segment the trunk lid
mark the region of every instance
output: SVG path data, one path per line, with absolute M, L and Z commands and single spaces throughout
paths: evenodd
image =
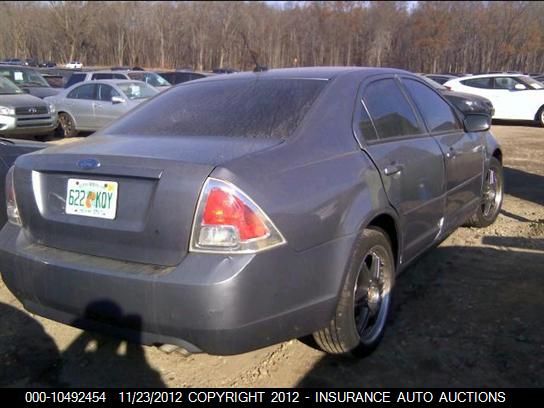
M 187 253 L 194 214 L 201 188 L 208 176 L 216 165 L 277 144 L 278 140 L 251 140 L 227 138 L 204 138 L 91 136 L 87 140 L 53 147 L 17 159 L 14 176 L 17 201 L 25 233 L 35 243 L 81 253 L 128 261 L 170 266 L 179 264 Z M 73 179 L 82 180 L 84 185 L 90 180 L 117 184 L 115 219 L 91 217 L 67 213 L 69 197 L 67 190 Z

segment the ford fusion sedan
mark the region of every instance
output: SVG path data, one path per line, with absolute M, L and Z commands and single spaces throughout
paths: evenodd
M 495 109 L 494 119 L 513 120 L 522 120 L 533 121 L 544 127 L 544 85 L 538 81 L 528 76 L 513 74 L 492 74 L 490 75 L 479 75 L 451 80 L 445 83 L 445 86 L 454 91 L 465 92 L 485 97 L 491 101 Z
M 0 76 L 0 136 L 32 135 L 38 137 L 45 136 L 52 133 L 57 126 L 57 113 L 54 105 L 34 96 L 27 94 L 7 78 Z
M 95 80 L 76 84 L 54 97 L 46 98 L 48 102 L 52 103 L 57 107 L 59 122 L 57 134 L 62 137 L 74 137 L 81 131 L 92 132 L 102 128 L 150 97 L 156 95 L 159 91 L 141 81 L 127 80 Z
M 0 231 L 0 258 L 3 281 L 29 311 L 64 323 L 149 344 L 176 344 L 192 352 L 233 355 L 313 333 L 317 345 L 329 353 L 363 356 L 375 349 L 384 333 L 396 277 L 411 262 L 465 223 L 481 227 L 494 223 L 503 198 L 502 151 L 489 131 L 489 115 L 466 114 L 461 121 L 448 101 L 418 77 L 405 71 L 380 68 L 336 68 L 285 69 L 217 76 L 181 84 L 142 104 L 103 130 L 80 142 L 61 145 L 19 157 L 6 178 L 8 224 Z

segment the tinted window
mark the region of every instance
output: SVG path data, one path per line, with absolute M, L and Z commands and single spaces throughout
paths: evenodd
M 423 133 L 417 122 L 415 114 L 398 86 L 393 79 L 386 79 L 371 83 L 364 92 L 364 100 L 370 114 L 374 122 L 379 138 L 386 138 L 410 135 L 415 135 Z
M 85 75 L 87 74 L 79 74 L 73 73 L 65 86 L 67 88 L 79 82 L 81 82 L 85 80 Z
M 474 78 L 476 79 L 471 79 L 460 81 L 463 85 L 476 88 L 489 89 L 493 88 L 492 87 L 492 78 Z
M 174 88 L 136 109 L 109 128 L 110 133 L 125 134 L 144 134 L 191 136 L 227 136 L 232 137 L 279 138 L 286 137 L 294 131 L 320 92 L 326 85 L 327 81 L 298 79 L 256 79 L 228 80 L 190 83 Z
M 368 141 L 376 140 L 377 138 L 376 130 L 375 129 L 365 107 L 361 105 L 361 115 L 359 123 L 359 130 L 364 139 Z
M 509 77 L 495 77 L 494 80 L 494 88 L 496 89 L 511 90 L 515 89 L 515 84 L 520 84 L 520 82 L 513 78 Z
M 115 96 L 120 96 L 119 94 L 112 86 L 104 84 L 98 84 L 98 92 L 97 99 L 103 101 L 111 101 L 112 97 Z
M 441 132 L 461 129 L 454 113 L 449 105 L 434 91 L 425 85 L 413 80 L 403 79 L 403 81 L 416 104 L 425 121 L 430 132 Z
M 73 89 L 67 96 L 68 98 L 77 99 L 94 99 L 95 97 L 95 85 L 93 84 L 86 84 Z
M 91 78 L 93 80 L 112 79 L 114 78 L 114 74 L 110 73 L 95 73 L 97 74 L 93 74 Z M 120 78 L 125 79 L 124 75 Z

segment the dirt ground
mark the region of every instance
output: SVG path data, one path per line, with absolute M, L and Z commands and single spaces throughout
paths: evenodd
M 154 347 L 143 347 L 82 331 L 27 313 L 0 280 L 0 386 L 133 387 L 321 387 L 342 386 L 365 387 L 544 387 L 544 129 L 518 124 L 509 126 L 494 124 L 491 130 L 503 145 L 506 193 L 502 211 L 496 223 L 485 229 L 460 228 L 438 247 L 423 257 L 398 278 L 390 323 L 382 343 L 373 355 L 358 361 L 328 356 L 296 340 L 237 356 L 221 357 L 202 354 L 186 356 L 178 352 L 166 353 Z

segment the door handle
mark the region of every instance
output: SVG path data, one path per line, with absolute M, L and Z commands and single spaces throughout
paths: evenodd
M 384 174 L 388 176 L 396 174 L 401 172 L 403 168 L 404 167 L 400 164 L 395 164 L 393 163 L 388 166 L 384 168 Z
M 446 151 L 446 158 L 450 159 L 454 159 L 456 156 L 457 155 L 455 150 L 452 148 L 451 147 L 447 153 Z

